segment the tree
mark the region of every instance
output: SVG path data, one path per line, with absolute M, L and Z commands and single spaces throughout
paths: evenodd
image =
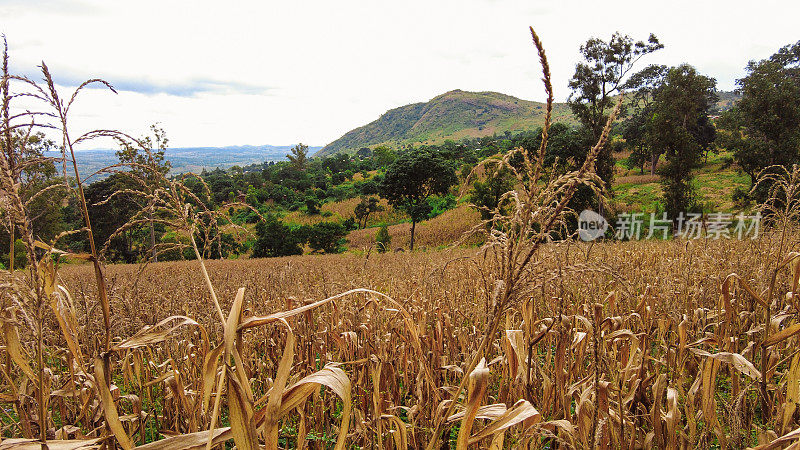
M 501 168 L 499 171 L 494 167 L 487 167 L 491 171 L 484 181 L 476 180 L 473 184 L 473 191 L 471 197 L 472 203 L 479 209 L 482 220 L 488 220 L 492 218 L 493 211 L 500 205 L 500 201 L 503 195 L 512 190 L 514 186 L 512 176 L 508 169 Z
M 751 187 L 761 170 L 772 165 L 779 165 L 788 168 L 800 161 L 800 78 L 800 41 L 792 45 L 787 45 L 767 59 L 749 62 L 746 68 L 748 75 L 737 81 L 742 98 L 734 107 L 723 115 L 719 125 L 723 130 L 723 146 L 733 150 L 737 164 L 751 177 Z
M 691 66 L 684 64 L 669 70 L 662 85 L 655 89 L 651 115 L 647 125 L 646 140 L 648 146 L 666 154 L 667 164 L 661 171 L 664 193 L 665 209 L 669 217 L 677 217 L 679 213 L 689 211 L 696 206 L 695 195 L 692 183 L 692 170 L 698 166 L 704 153 L 713 142 L 715 134 L 714 129 L 708 118 L 708 112 L 716 100 L 715 80 L 700 74 Z
M 153 133 L 153 137 L 146 136 L 138 140 L 136 144 L 126 141 L 120 141 L 120 149 L 116 153 L 120 163 L 129 165 L 132 173 L 140 179 L 142 187 L 148 190 L 150 194 L 157 188 L 159 178 L 167 174 L 171 168 L 171 164 L 165 157 L 168 141 L 165 131 L 155 123 L 149 127 Z M 158 262 L 157 253 L 154 220 L 151 210 L 149 214 L 150 244 L 153 262 Z
M 115 153 L 121 164 L 131 165 L 131 171 L 143 176 L 147 173 L 154 170 L 164 175 L 168 173 L 171 167 L 171 163 L 166 159 L 166 151 L 169 141 L 164 130 L 157 124 L 152 124 L 149 129 L 153 132 L 153 136 L 145 136 L 139 139 L 137 143 L 133 143 L 126 141 L 120 141 L 120 149 Z
M 397 156 L 396 152 L 387 146 L 377 146 L 373 151 L 372 158 L 374 162 L 376 168 L 386 167 L 396 160 Z
M 362 196 L 359 204 L 357 204 L 354 210 L 354 214 L 359 228 L 366 228 L 369 215 L 374 212 L 384 211 L 384 208 L 379 203 L 378 199 L 374 197 L 366 197 Z
M 66 187 L 63 178 L 59 178 L 53 160 L 45 157 L 46 152 L 52 149 L 56 145 L 41 132 L 24 133 L 19 129 L 8 134 L 8 141 L 4 140 L 0 141 L 0 146 L 9 163 L 9 169 L 13 172 L 12 177 L 19 182 L 19 193 L 26 204 L 28 215 L 27 220 L 33 235 L 44 242 L 48 242 L 63 230 L 61 204 L 67 194 Z M 16 226 L 10 214 L 5 210 L 3 198 L 4 193 L 0 191 L 0 216 L 4 216 L 0 222 L 0 252 L 9 269 L 23 267 L 16 263 L 27 257 L 25 253 L 18 253 Z M 11 142 L 8 149 L 6 142 Z
M 320 214 L 320 204 L 319 199 L 315 196 L 310 194 L 305 197 L 304 202 L 306 209 L 306 215 L 315 215 Z
M 97 242 L 103 242 L 106 249 L 107 259 L 132 263 L 137 261 L 138 252 L 134 244 L 138 242 L 142 242 L 146 239 L 141 228 L 129 228 L 120 233 L 116 232 L 124 227 L 141 208 L 136 203 L 138 196 L 128 193 L 136 188 L 131 178 L 123 173 L 116 173 L 106 178 L 95 182 L 87 186 L 84 191 L 87 203 L 94 236 Z M 79 223 L 81 219 L 80 215 L 76 214 L 75 220 Z M 79 205 L 71 205 L 72 209 L 79 210 Z M 87 241 L 82 244 L 88 245 Z
M 427 149 L 422 149 L 402 155 L 388 167 L 380 189 L 381 195 L 389 201 L 394 207 L 404 210 L 410 217 L 412 222 L 410 242 L 410 250 L 413 250 L 416 223 L 426 218 L 432 209 L 427 200 L 433 195 L 441 195 L 446 194 L 451 186 L 457 183 L 457 177 L 452 163 L 433 150 Z
M 360 159 L 362 160 L 371 157 L 373 153 L 371 149 L 367 147 L 362 147 L 356 152 L 356 156 Z
M 570 171 L 578 170 L 588 155 L 593 145 L 585 128 L 577 129 L 562 123 L 555 123 L 550 128 L 548 134 L 548 146 L 543 163 L 555 174 L 563 174 Z M 587 183 L 577 187 L 568 205 L 571 210 L 578 211 L 593 207 L 596 203 L 594 191 Z M 515 146 L 521 146 L 530 154 L 535 154 L 538 150 L 542 141 L 542 128 L 516 136 L 513 140 Z M 569 220 L 567 227 L 575 230 L 578 224 L 577 220 Z M 522 158 L 516 164 L 517 170 L 524 170 Z
M 294 168 L 301 172 L 306 170 L 308 163 L 307 155 L 308 153 L 308 146 L 300 143 L 294 147 L 290 150 L 290 154 L 285 155 L 289 161 Z
M 593 142 L 599 138 L 613 106 L 613 96 L 619 94 L 626 79 L 636 64 L 642 57 L 664 47 L 652 33 L 646 41 L 635 41 L 629 36 L 616 32 L 608 42 L 598 38 L 591 38 L 579 48 L 584 61 L 578 63 L 569 85 L 572 90 L 568 102 L 573 113 L 581 124 L 586 128 Z M 596 163 L 597 172 L 609 188 L 613 177 L 614 160 L 606 147 L 600 154 Z
M 652 108 L 655 90 L 662 85 L 669 69 L 662 65 L 651 65 L 631 76 L 625 84 L 624 89 L 632 91 L 632 99 L 630 103 L 636 111 L 623 123 L 622 135 L 632 152 L 629 161 L 643 172 L 645 163 L 649 162 L 651 175 L 655 174 L 658 161 L 664 149 L 648 147 L 645 138 L 648 119 L 653 113 Z

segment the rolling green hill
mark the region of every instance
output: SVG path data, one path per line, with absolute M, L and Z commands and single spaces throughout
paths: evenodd
M 318 152 L 315 156 L 324 156 L 342 152 L 351 153 L 363 147 L 373 147 L 380 144 L 399 145 L 420 143 L 425 144 L 436 144 L 448 139 L 457 141 L 466 138 L 487 136 L 507 131 L 516 132 L 537 128 L 543 124 L 545 107 L 544 103 L 530 101 L 495 92 L 471 92 L 455 90 L 438 96 L 427 102 L 411 104 L 387 111 L 378 119 L 368 124 L 350 131 Z M 575 123 L 567 105 L 563 103 L 555 103 L 553 111 L 553 121 Z

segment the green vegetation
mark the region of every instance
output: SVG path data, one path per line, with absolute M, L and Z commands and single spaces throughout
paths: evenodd
M 378 252 L 383 253 L 390 249 L 391 243 L 391 237 L 389 234 L 387 226 L 385 225 L 380 226 L 377 232 L 375 237 L 376 245 Z
M 380 192 L 392 205 L 405 211 L 411 219 L 412 224 L 410 242 L 410 250 L 414 250 L 414 236 L 416 224 L 420 221 L 430 217 L 435 207 L 428 201 L 432 196 L 445 195 L 457 179 L 453 165 L 442 153 L 427 149 L 422 149 L 415 152 L 405 154 L 392 163 L 387 169 L 386 174 L 380 188 Z M 450 207 L 455 206 L 452 201 Z M 439 204 L 439 210 L 443 209 Z
M 635 41 L 629 36 L 616 32 L 607 42 L 598 38 L 591 38 L 579 48 L 583 60 L 576 64 L 575 72 L 569 83 L 572 92 L 568 100 L 569 107 L 588 136 L 586 143 L 588 147 L 599 139 L 615 102 L 614 96 L 623 92 L 625 82 L 638 61 L 644 56 L 664 47 L 652 33 L 646 41 Z M 595 164 L 597 173 L 607 188 L 611 186 L 614 164 L 610 144 L 602 148 Z

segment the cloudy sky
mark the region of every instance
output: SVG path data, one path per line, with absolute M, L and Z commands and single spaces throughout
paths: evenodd
M 566 99 L 580 44 L 593 36 L 607 39 L 617 29 L 640 40 L 654 32 L 666 47 L 641 62 L 675 65 L 686 61 L 717 80 L 719 89 L 732 90 L 748 60 L 768 57 L 780 47 L 800 39 L 796 21 L 800 14 L 800 3 L 791 1 L 731 1 L 675 0 L 648 7 L 645 1 L 524 0 L 282 1 L 178 1 L 0 0 L 0 31 L 8 37 L 12 71 L 39 78 L 37 66 L 44 59 L 64 92 L 87 78 L 102 77 L 119 89 L 118 96 L 103 90 L 87 90 L 74 108 L 72 122 L 77 132 L 94 128 L 115 128 L 140 136 L 151 123 L 161 122 L 174 146 L 327 144 L 349 130 L 373 120 L 390 108 L 426 100 L 452 89 L 501 92 L 532 100 L 543 100 L 539 69 L 527 27 L 533 25 L 544 42 L 550 60 L 557 100 Z

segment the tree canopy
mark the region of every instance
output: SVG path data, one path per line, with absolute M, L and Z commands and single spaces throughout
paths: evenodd
M 779 165 L 789 168 L 800 161 L 800 41 L 792 45 L 787 45 L 767 59 L 749 62 L 746 68 L 748 75 L 737 81 L 742 98 L 731 110 L 724 114 L 720 122 L 720 127 L 724 129 L 724 145 L 734 151 L 736 160 L 744 172 L 750 175 L 752 185 L 755 181 L 760 171 L 768 166 Z
M 575 116 L 585 129 L 590 138 L 586 142 L 595 143 L 601 134 L 613 106 L 614 96 L 620 94 L 636 63 L 644 56 L 664 47 L 653 33 L 646 41 L 636 41 L 631 37 L 617 32 L 607 41 L 597 38 L 591 38 L 579 48 L 583 60 L 576 64 L 575 72 L 569 83 L 572 92 L 568 99 L 569 106 Z M 601 152 L 596 162 L 597 173 L 610 188 L 613 175 L 614 160 L 607 146 Z
M 695 68 L 686 64 L 669 69 L 662 84 L 655 89 L 653 102 L 646 128 L 646 139 L 648 146 L 658 153 L 665 153 L 668 163 L 661 171 L 666 213 L 671 217 L 677 217 L 679 213 L 688 211 L 695 206 L 694 190 L 691 184 L 693 170 L 699 165 L 704 152 L 715 139 L 715 130 L 708 117 L 709 110 L 716 100 L 716 81 L 712 78 L 699 74 Z
M 385 198 L 394 206 L 407 212 L 412 221 L 410 247 L 413 251 L 415 226 L 417 222 L 425 219 L 432 209 L 427 201 L 430 196 L 446 194 L 451 186 L 457 183 L 457 178 L 453 164 L 437 152 L 429 149 L 420 149 L 413 152 L 406 153 L 393 162 L 388 168 L 380 188 L 381 195 Z

